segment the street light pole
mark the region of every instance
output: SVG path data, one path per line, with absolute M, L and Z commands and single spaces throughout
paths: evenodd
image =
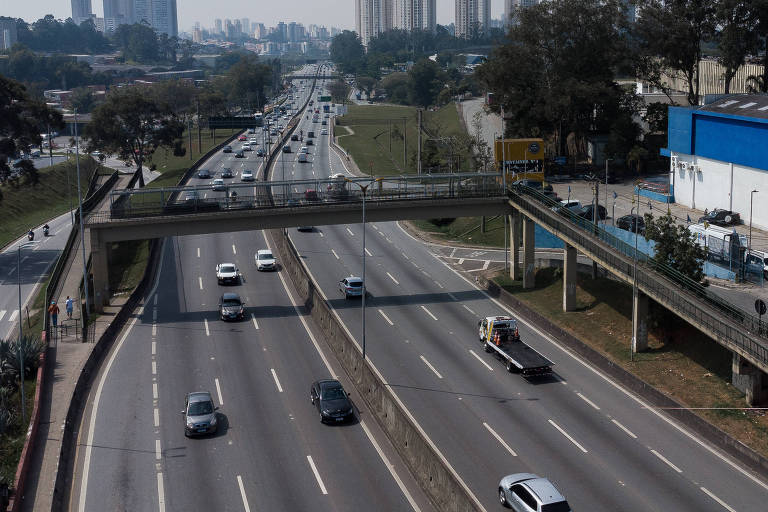
M 77 109 L 74 109 L 74 121 L 76 149 L 76 162 L 77 184 L 77 191 L 79 206 L 79 225 L 83 264 L 83 282 L 85 297 L 85 314 L 82 315 L 83 329 L 87 324 L 87 317 L 90 312 L 90 308 L 88 279 L 84 232 L 84 224 L 80 178 L 79 157 L 79 142 L 77 113 Z
M 753 197 L 754 193 L 760 192 L 757 190 L 752 190 L 750 193 L 750 208 L 749 227 L 749 231 L 748 250 L 751 250 L 752 232 L 752 221 L 753 201 Z
M 606 157 L 605 162 L 605 205 L 607 210 L 608 202 L 608 162 L 614 160 Z
M 636 329 L 636 312 L 635 310 L 637 302 L 637 274 L 638 230 L 639 219 L 632 216 L 636 207 L 634 205 L 630 210 L 630 215 L 633 220 L 634 224 L 635 245 L 634 250 L 633 273 L 633 289 L 632 312 L 632 327 L 630 353 L 630 360 L 633 361 L 635 347 L 636 345 L 635 335 Z M 638 201 L 637 210 L 639 213 L 639 203 Z
M 17 282 L 18 286 L 19 326 L 18 344 L 20 376 L 21 408 L 22 416 L 21 414 L 22 426 L 25 422 L 25 403 L 24 380 L 24 361 L 22 355 L 21 345 L 23 337 L 23 316 L 22 309 L 21 286 L 21 262 L 20 255 L 21 249 L 34 245 L 30 242 L 25 243 L 19 243 L 17 250 Z

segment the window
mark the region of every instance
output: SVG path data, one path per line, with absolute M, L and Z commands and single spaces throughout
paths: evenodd
M 537 510 L 537 502 L 531 494 L 527 489 L 520 485 L 514 485 L 511 490 L 516 497 L 519 501 L 527 506 L 532 510 Z
M 548 504 L 542 506 L 542 512 L 570 512 L 571 509 L 567 501 L 560 501 L 560 502 Z

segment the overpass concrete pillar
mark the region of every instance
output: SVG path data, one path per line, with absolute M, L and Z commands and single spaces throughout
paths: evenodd
M 568 312 L 576 309 L 577 264 L 577 251 L 575 247 L 565 244 L 564 254 L 563 281 L 563 311 Z
M 644 351 L 648 349 L 648 297 L 638 289 L 633 299 L 633 334 L 632 351 L 636 353 Z
M 535 224 L 532 220 L 525 218 L 522 223 L 523 227 L 523 289 L 533 288 L 535 285 L 535 236 L 534 234 Z
M 100 236 L 99 230 L 91 229 L 90 234 L 91 258 L 91 270 L 93 277 L 93 286 L 94 308 L 97 313 L 103 312 L 104 305 L 108 304 L 109 298 L 109 263 L 109 246 Z
M 768 376 L 737 353 L 733 353 L 732 362 L 732 382 L 733 386 L 745 393 L 746 402 L 750 406 L 755 406 L 765 402 L 768 397 Z
M 522 237 L 522 215 L 519 210 L 513 209 L 511 214 L 508 219 L 510 228 L 510 233 L 509 237 L 510 243 L 510 278 L 513 280 L 521 280 L 522 278 L 520 255 L 520 249 Z

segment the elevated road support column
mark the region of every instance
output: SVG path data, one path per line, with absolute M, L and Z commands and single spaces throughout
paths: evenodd
M 648 346 L 648 296 L 644 294 L 639 290 L 636 290 L 633 299 L 633 322 L 632 345 L 632 353 L 641 352 L 647 350 Z
M 523 289 L 533 288 L 535 284 L 535 222 L 525 217 L 523 224 Z
M 509 217 L 510 235 L 510 244 L 509 248 L 510 252 L 510 278 L 513 280 L 521 280 L 522 278 L 520 255 L 520 250 L 522 235 L 522 216 L 518 209 L 513 209 L 512 213 Z
M 753 407 L 765 402 L 768 397 L 768 376 L 737 353 L 733 353 L 732 360 L 732 382 L 733 386 L 745 393 L 746 402 L 749 406 Z
M 564 251 L 563 282 L 563 311 L 568 312 L 576 309 L 576 296 L 577 274 L 577 252 L 576 248 L 566 243 Z
M 91 259 L 91 270 L 93 277 L 93 286 L 94 308 L 96 313 L 102 313 L 104 305 L 108 304 L 109 296 L 109 276 L 108 272 L 109 258 L 109 244 L 103 240 L 100 230 L 96 229 L 90 229 Z

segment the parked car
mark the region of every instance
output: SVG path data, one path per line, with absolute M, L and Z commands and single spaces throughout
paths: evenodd
M 311 402 L 317 409 L 322 423 L 329 422 L 338 422 L 349 421 L 354 418 L 354 409 L 348 393 L 344 389 L 339 381 L 332 379 L 316 380 L 312 385 L 310 391 L 310 398 Z
M 633 233 L 636 231 L 638 234 L 643 235 L 645 234 L 645 225 L 643 217 L 639 215 L 635 214 L 631 214 L 620 217 L 616 222 L 616 226 L 620 229 L 626 230 Z
M 219 315 L 222 320 L 243 320 L 245 313 L 245 305 L 237 294 L 233 293 L 224 293 L 219 300 Z
M 731 225 L 735 225 L 740 223 L 740 217 L 739 213 L 734 212 L 727 210 L 716 208 L 706 214 L 698 219 L 698 223 L 707 222 L 711 224 L 724 226 Z
M 363 293 L 363 281 L 361 278 L 354 276 L 348 276 L 339 281 L 339 288 L 340 292 L 344 294 L 346 300 L 351 297 L 362 297 Z
M 233 176 L 233 172 L 231 168 L 225 167 L 223 167 L 221 173 L 221 177 L 224 178 L 232 178 Z
M 594 217 L 594 206 L 591 204 L 585 206 L 575 213 L 580 217 L 587 220 L 592 221 Z M 606 208 L 602 205 L 598 205 L 597 216 L 597 220 L 605 220 L 607 215 Z
M 519 473 L 504 476 L 499 483 L 498 492 L 499 501 L 502 506 L 513 509 L 517 512 L 571 512 L 571 508 L 566 500 L 549 480 L 530 473 Z
M 275 258 L 272 253 L 270 249 L 261 249 L 263 250 L 258 250 L 255 256 L 255 261 L 258 271 L 271 270 L 275 270 L 277 267 Z
M 210 179 L 211 177 L 210 171 L 206 169 L 199 169 L 197 175 L 198 179 Z
M 184 408 L 181 412 L 184 419 L 184 432 L 187 437 L 198 435 L 204 435 L 216 433 L 218 425 L 217 414 L 218 407 L 214 406 L 210 392 L 192 392 L 187 394 L 185 398 Z

